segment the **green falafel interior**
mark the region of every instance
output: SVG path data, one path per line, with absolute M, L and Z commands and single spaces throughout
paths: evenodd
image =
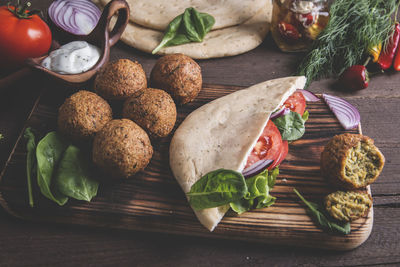
M 369 210 L 372 206 L 372 199 L 370 195 L 366 192 L 358 191 L 337 191 L 326 196 L 325 201 L 325 207 L 329 214 L 334 218 L 341 221 L 353 221 L 367 214 Z

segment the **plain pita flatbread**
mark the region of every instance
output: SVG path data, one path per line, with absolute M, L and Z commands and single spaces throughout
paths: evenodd
M 256 15 L 244 23 L 240 25 L 219 30 L 211 31 L 206 35 L 203 42 L 199 43 L 190 43 L 182 45 L 163 48 L 156 54 L 161 55 L 181 53 L 195 59 L 205 59 L 232 56 L 247 52 L 255 48 L 263 42 L 269 30 L 272 17 L 272 5 L 271 0 L 267 0 L 266 5 L 256 13 Z M 121 40 L 128 45 L 145 52 L 150 53 L 159 44 L 163 37 L 162 32 L 146 28 L 133 23 L 129 23 L 121 37 Z M 93 3 L 98 4 L 98 0 L 94 0 Z
M 185 193 L 189 192 L 192 185 L 203 176 L 209 172 L 221 168 L 235 170 L 241 172 L 245 166 L 247 158 L 267 123 L 271 114 L 275 110 L 297 89 L 303 89 L 307 79 L 303 76 L 296 76 L 267 81 L 222 97 L 206 104 L 189 114 L 175 132 L 170 145 L 170 166 L 176 179 Z M 205 227 L 212 232 L 229 208 L 229 205 L 194 212 Z
M 164 31 L 171 20 L 172 20 L 178 15 L 183 13 L 187 7 L 193 7 L 200 12 L 208 13 L 214 17 L 216 21 L 212 28 L 213 30 L 232 26 L 240 24 L 246 21 L 252 17 L 265 5 L 267 0 L 127 0 L 130 7 L 130 19 L 132 22 L 147 28 Z M 101 4 L 104 6 L 111 0 L 100 0 Z

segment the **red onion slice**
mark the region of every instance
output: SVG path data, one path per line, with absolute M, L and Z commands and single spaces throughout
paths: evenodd
M 271 114 L 270 119 L 274 119 L 285 115 L 289 113 L 290 111 L 290 109 L 285 107 L 282 108 L 275 112 Z
M 48 10 L 49 17 L 56 26 L 72 34 L 77 35 L 88 35 L 96 26 L 101 15 L 100 9 L 93 3 L 89 0 L 58 0 L 53 2 L 50 6 Z
M 347 130 L 352 129 L 358 126 L 360 122 L 360 114 L 358 110 L 352 105 L 343 99 L 338 97 L 326 94 L 322 94 L 322 97 L 325 101 L 330 109 L 335 115 L 339 121 L 342 126 Z
M 242 173 L 245 178 L 249 178 L 256 175 L 260 173 L 270 166 L 273 162 L 273 160 L 267 159 L 263 159 L 256 162 L 249 167 L 242 171 Z
M 309 91 L 302 89 L 298 89 L 297 91 L 301 92 L 305 98 L 307 100 L 305 101 L 312 102 L 316 102 L 320 101 L 320 98 L 319 98 L 313 93 Z

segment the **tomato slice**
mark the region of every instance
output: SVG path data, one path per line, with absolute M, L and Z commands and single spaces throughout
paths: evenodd
M 278 166 L 286 157 L 288 153 L 288 142 L 287 140 L 283 140 L 282 143 L 282 148 L 279 155 L 275 161 L 268 167 L 268 170 L 271 170 Z
M 302 93 L 300 92 L 295 92 L 284 102 L 284 106 L 295 112 L 299 113 L 301 116 L 304 113 L 306 105 L 306 100 Z
M 256 162 L 263 159 L 270 159 L 276 161 L 281 153 L 282 147 L 282 140 L 281 135 L 278 129 L 272 121 L 268 121 L 268 122 L 257 142 L 255 146 L 249 156 L 246 164 L 245 169 L 247 168 Z
M 268 167 L 269 171 L 277 166 L 284 160 L 288 153 L 288 141 L 282 141 L 281 135 L 278 129 L 272 121 L 268 121 L 268 122 L 257 142 L 255 146 L 249 156 L 246 164 L 245 169 L 249 167 L 253 164 L 260 160 L 265 159 L 270 159 L 274 161 L 272 165 Z M 306 104 L 306 100 L 301 92 L 295 92 L 284 102 L 284 106 L 295 112 L 300 113 L 298 114 L 303 115 L 305 110 Z

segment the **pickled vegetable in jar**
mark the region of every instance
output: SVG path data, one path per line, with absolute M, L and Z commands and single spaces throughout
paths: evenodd
M 274 0 L 272 24 L 271 27 L 271 33 L 276 43 L 281 50 L 285 52 L 294 52 L 307 50 L 312 44 L 312 43 L 327 25 L 329 18 L 329 8 L 328 4 L 329 0 Z

